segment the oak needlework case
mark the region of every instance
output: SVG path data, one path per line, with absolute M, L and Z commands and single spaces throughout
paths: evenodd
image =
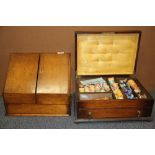
M 75 32 L 76 58 L 75 56 L 76 65 L 75 69 L 76 75 L 76 91 L 75 112 L 76 122 L 94 121 L 115 120 L 149 120 L 151 116 L 154 100 L 138 80 L 135 75 L 136 71 L 136 64 L 138 53 L 141 33 L 138 31 L 134 32 Z

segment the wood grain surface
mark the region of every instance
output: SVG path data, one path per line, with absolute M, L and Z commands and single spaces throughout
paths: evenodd
M 39 54 L 31 54 L 20 53 L 16 54 L 11 54 L 10 59 L 10 61 L 7 75 L 6 82 L 4 90 L 4 99 L 6 103 L 35 103 L 35 96 L 36 86 L 37 76 L 38 66 Z
M 37 94 L 69 94 L 70 92 L 70 55 L 68 54 L 41 54 L 40 57 L 40 61 L 38 78 L 37 89 Z

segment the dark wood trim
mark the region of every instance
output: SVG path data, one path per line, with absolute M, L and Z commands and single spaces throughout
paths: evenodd
M 137 66 L 138 61 L 138 57 L 140 50 L 140 44 L 142 32 L 140 30 L 139 35 L 138 44 L 137 48 L 136 59 L 134 69 L 134 74 L 136 74 Z
M 77 36 L 79 34 L 75 32 L 75 72 L 77 76 Z

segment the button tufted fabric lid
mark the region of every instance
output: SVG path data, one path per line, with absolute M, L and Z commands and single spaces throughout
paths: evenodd
M 136 58 L 138 46 L 139 37 L 139 33 L 135 33 L 101 33 L 97 34 L 91 33 L 77 33 L 77 75 L 99 75 L 126 74 L 133 74 L 134 72 Z

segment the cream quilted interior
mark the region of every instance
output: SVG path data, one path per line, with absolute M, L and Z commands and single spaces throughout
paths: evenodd
M 132 74 L 134 73 L 134 69 L 136 57 L 137 49 L 138 45 L 139 33 L 111 33 L 107 34 L 102 33 L 104 34 L 78 34 L 77 37 L 77 75 L 101 75 L 122 74 Z

